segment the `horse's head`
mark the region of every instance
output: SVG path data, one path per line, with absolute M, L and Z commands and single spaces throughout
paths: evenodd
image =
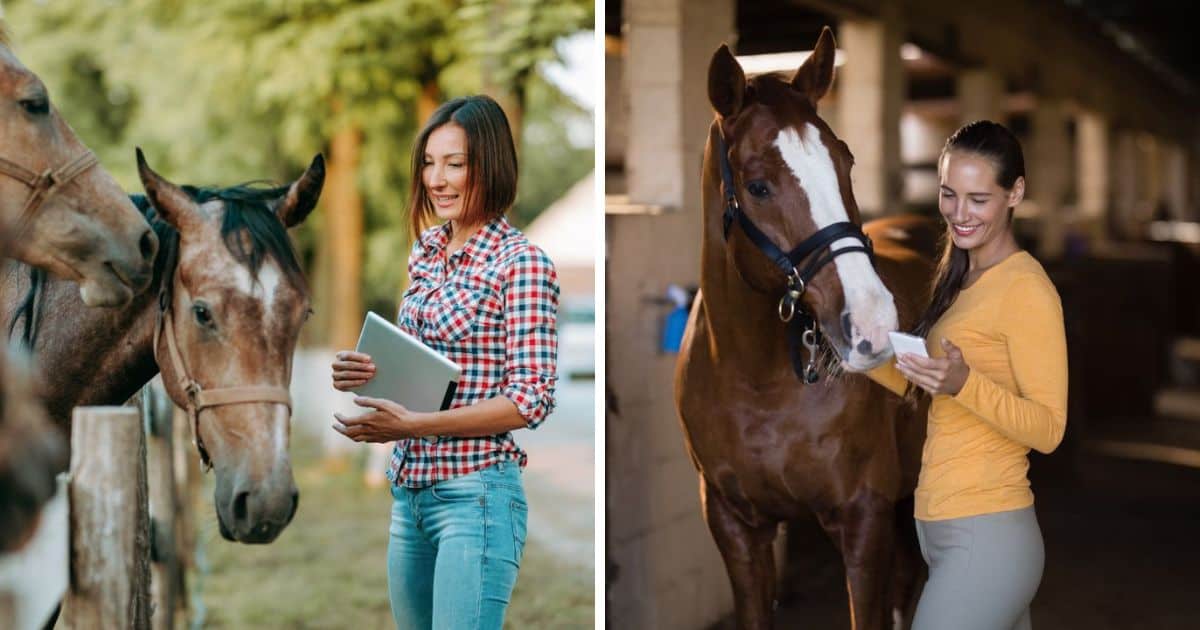
M 705 191 L 721 188 L 723 200 L 729 194 L 721 182 L 721 149 L 725 147 L 735 199 L 730 207 L 738 207 L 742 217 L 726 221 L 725 256 L 743 280 L 755 290 L 776 295 L 796 294 L 797 305 L 812 312 L 848 370 L 857 371 L 873 368 L 891 355 L 887 332 L 897 330 L 897 313 L 893 298 L 876 273 L 868 254 L 860 251 L 838 255 L 800 282 L 795 281 L 813 262 L 845 248 L 863 248 L 863 242 L 851 237 L 836 237 L 843 232 L 821 232 L 823 228 L 856 230 L 862 223 L 851 187 L 850 170 L 854 161 L 848 148 L 816 113 L 816 104 L 832 84 L 835 47 L 831 32 L 824 29 L 813 52 L 790 79 L 771 73 L 748 78 L 726 45 L 717 50 L 708 69 L 708 95 L 717 117 L 710 132 Z M 705 220 L 709 226 L 721 226 L 722 218 L 708 215 Z M 710 204 L 709 212 L 722 213 L 724 205 Z M 805 254 L 808 245 L 816 249 Z
M 46 87 L 37 76 L 22 65 L 4 43 L 0 33 L 0 224 L 8 235 L 10 256 L 80 284 L 80 297 L 88 306 L 122 306 L 150 284 L 158 239 L 126 195 L 74 133 L 50 101 Z
M 294 514 L 299 500 L 289 461 L 290 403 L 287 396 L 293 354 L 301 327 L 310 312 L 309 292 L 286 229 L 303 221 L 316 204 L 324 179 L 324 162 L 319 154 L 305 173 L 290 186 L 268 189 L 243 186 L 221 189 L 177 187 L 150 169 L 138 150 L 138 168 L 150 205 L 174 230 L 159 225 L 167 258 L 175 258 L 164 270 L 162 304 L 165 308 L 154 350 L 168 392 L 178 405 L 190 411 L 202 457 L 210 461 L 216 474 L 215 504 L 221 533 L 226 539 L 252 543 L 270 542 L 284 529 Z

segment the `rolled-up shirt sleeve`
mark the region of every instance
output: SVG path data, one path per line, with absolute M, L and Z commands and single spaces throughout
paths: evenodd
M 560 291 L 554 265 L 543 251 L 531 245 L 512 258 L 507 266 L 504 284 L 504 324 L 506 336 L 503 395 L 514 403 L 530 430 L 537 428 L 554 409 L 557 374 L 557 313 Z

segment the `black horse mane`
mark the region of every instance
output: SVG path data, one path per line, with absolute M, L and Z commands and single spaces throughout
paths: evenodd
M 222 201 L 225 209 L 221 230 L 221 234 L 227 248 L 237 261 L 248 266 L 254 279 L 266 258 L 274 258 L 287 275 L 302 279 L 303 273 L 286 228 L 275 214 L 273 204 L 288 193 L 288 186 L 270 187 L 252 182 L 224 188 L 185 186 L 179 187 L 198 205 L 214 200 Z M 174 272 L 169 267 L 178 254 L 178 231 L 160 216 L 158 211 L 144 194 L 131 194 L 130 198 L 150 224 L 160 242 L 160 248 L 155 263 L 155 273 Z
M 251 182 L 224 188 L 180 186 L 197 205 L 217 199 L 223 202 L 225 210 L 221 228 L 221 236 L 228 250 L 238 262 L 248 267 L 254 280 L 267 257 L 273 258 L 288 277 L 303 285 L 303 272 L 284 225 L 275 214 L 274 204 L 289 192 L 287 186 L 277 187 Z M 147 220 L 159 240 L 159 249 L 155 259 L 154 272 L 161 288 L 168 292 L 178 258 L 179 232 L 164 219 L 144 194 L 130 194 L 129 198 Z M 21 338 L 26 348 L 32 349 L 36 340 L 40 295 L 46 279 L 45 271 L 30 267 L 30 288 L 9 322 L 9 338 L 22 318 L 25 322 Z

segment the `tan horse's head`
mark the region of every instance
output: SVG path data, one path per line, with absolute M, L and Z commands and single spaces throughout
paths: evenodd
M 44 83 L 15 57 L 0 35 L 0 161 L 0 222 L 9 242 L 7 253 L 21 261 L 79 283 L 81 299 L 89 306 L 121 306 L 151 283 L 153 262 L 158 245 L 157 237 L 112 177 L 100 167 L 54 106 Z
M 293 356 L 302 324 L 311 312 L 308 288 L 285 229 L 301 223 L 315 206 L 324 181 L 324 160 L 319 154 L 304 174 L 289 186 L 267 189 L 248 186 L 214 189 L 176 186 L 152 171 L 138 152 L 139 172 L 150 203 L 163 222 L 152 219 L 163 240 L 164 254 L 176 263 L 164 270 L 164 300 L 169 307 L 154 351 L 168 392 L 179 407 L 189 407 L 189 384 L 209 396 L 232 391 L 282 391 L 285 402 Z M 252 543 L 271 542 L 292 519 L 299 501 L 289 461 L 290 409 L 286 404 L 249 392 L 251 400 L 202 408 L 194 417 L 196 437 L 202 456 L 210 460 L 216 475 L 215 501 L 220 531 L 229 540 Z M 178 361 L 170 358 L 172 342 L 177 349 Z
M 714 54 L 708 73 L 708 96 L 717 115 L 710 137 L 709 155 L 714 161 L 717 132 L 728 140 L 728 157 L 741 210 L 778 249 L 788 253 L 827 225 L 842 222 L 862 224 L 849 177 L 854 158 L 846 145 L 818 115 L 815 107 L 833 83 L 835 44 L 827 27 L 810 55 L 791 78 L 772 73 L 748 77 L 725 45 Z M 841 254 L 815 274 L 802 297 L 803 303 L 816 317 L 827 340 L 833 344 L 847 370 L 858 371 L 874 367 L 891 355 L 887 332 L 896 330 L 898 321 L 893 296 L 883 284 L 865 252 Z M 779 296 L 787 291 L 786 276 L 736 224 L 729 230 L 725 256 L 741 278 L 756 290 Z M 721 186 L 717 169 L 705 168 L 706 191 Z M 830 249 L 859 245 L 855 239 L 833 240 Z M 706 216 L 705 223 L 720 230 L 721 216 Z M 714 203 L 706 212 L 721 213 L 724 207 Z

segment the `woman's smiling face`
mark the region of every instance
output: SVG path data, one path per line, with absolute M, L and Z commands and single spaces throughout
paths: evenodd
M 1008 208 L 1015 206 L 1023 198 L 1024 184 L 1023 178 L 1018 178 L 1011 189 L 1005 189 L 997 183 L 996 168 L 990 160 L 977 154 L 963 151 L 948 151 L 939 162 L 939 211 L 947 223 L 955 246 L 965 250 L 972 250 L 988 244 L 1007 233 L 1010 224 Z
M 467 137 L 463 127 L 451 122 L 435 129 L 429 136 L 426 143 L 422 176 L 426 193 L 438 217 L 443 220 L 459 220 L 463 219 L 467 192 L 468 171 L 467 162 Z

